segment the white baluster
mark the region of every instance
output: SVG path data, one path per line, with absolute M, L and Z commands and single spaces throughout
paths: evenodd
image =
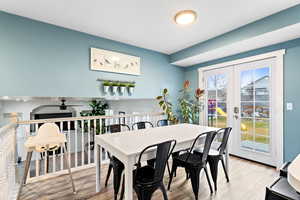
M 94 153 L 96 151 L 95 148 L 96 148 L 95 145 L 95 137 L 97 133 L 97 122 L 95 118 L 94 121 L 94 131 L 93 135 L 94 149 Z M 94 163 L 95 161 L 95 153 L 94 155 Z
M 39 175 L 40 167 L 39 153 L 35 153 L 35 168 L 36 172 L 34 173 L 36 173 L 36 177 L 38 177 L 40 174 Z M 37 135 L 38 128 L 38 124 L 34 124 L 36 132 Z
M 83 166 L 84 165 L 84 161 L 85 157 L 84 152 L 85 151 L 84 148 L 84 120 L 81 120 L 81 129 L 82 127 L 81 134 L 81 142 L 82 148 L 81 152 L 82 150 L 81 155 L 81 165 Z
M 46 175 L 48 172 L 47 173 L 48 169 L 48 153 L 46 150 L 44 153 L 44 174 Z
M 70 121 L 67 122 L 68 130 L 68 151 L 69 155 L 68 153 L 69 157 L 68 155 L 69 159 L 69 166 L 72 167 L 71 162 L 71 156 L 72 158 L 71 151 L 71 136 L 70 125 Z
M 102 119 L 99 119 L 100 132 L 100 136 L 102 133 Z M 97 155 L 96 154 L 96 148 L 99 148 L 96 146 L 94 146 L 94 150 L 95 156 L 99 156 Z M 102 155 L 103 155 L 101 151 L 100 155 L 101 155 L 100 159 L 102 159 Z M 99 150 L 102 151 L 102 149 Z M 95 158 L 96 160 L 96 157 Z M 96 163 L 96 162 L 95 161 L 95 163 Z
M 52 151 L 52 172 L 55 172 L 56 170 L 56 152 L 54 151 Z
M 62 171 L 64 167 L 63 156 L 64 156 L 63 147 L 60 147 L 60 167 Z M 62 134 L 64 134 L 63 129 L 63 122 L 60 122 L 60 130 Z
M 90 158 L 91 160 L 90 156 L 91 158 L 90 151 L 90 144 L 91 140 L 90 135 L 90 120 L 88 120 L 88 164 L 90 164 Z
M 75 131 L 75 151 L 74 149 L 75 153 L 75 167 L 79 166 L 78 165 L 78 146 L 77 133 L 78 135 L 77 130 L 77 121 L 74 121 Z
M 52 168 L 52 172 L 55 172 L 56 170 L 56 152 L 54 151 L 52 151 L 52 162 L 53 160 L 52 164 L 53 164 Z

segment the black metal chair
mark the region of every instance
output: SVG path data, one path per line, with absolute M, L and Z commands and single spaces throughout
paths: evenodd
M 161 119 L 163 120 L 158 120 L 157 123 L 157 127 L 168 126 L 169 124 L 169 120 L 165 119 Z
M 119 120 L 119 124 L 125 124 L 126 122 L 125 123 L 126 118 L 124 117 L 120 117 Z M 123 111 L 119 111 L 118 114 L 120 115 L 124 115 L 127 114 Z
M 105 187 L 107 187 L 108 182 L 112 169 L 117 170 L 120 168 L 117 166 L 121 166 L 124 164 L 115 157 L 110 155 L 109 151 L 108 153 L 108 156 L 110 160 L 109 166 L 105 182 Z M 120 132 L 122 131 L 122 127 L 124 127 L 128 130 L 130 130 L 130 127 L 128 125 L 124 124 L 115 124 L 113 125 L 109 125 L 104 127 L 104 132 L 107 133 L 115 133 Z M 118 177 L 114 176 L 114 182 L 119 182 L 116 180 L 121 180 L 121 177 Z M 115 173 L 113 174 L 117 174 L 119 173 Z M 116 198 L 116 193 L 115 196 Z
M 174 174 L 178 166 L 179 167 L 184 167 L 185 169 L 190 175 L 192 187 L 195 197 L 196 200 L 198 200 L 199 182 L 200 172 L 203 168 L 204 169 L 209 186 L 211 193 L 213 193 L 213 192 L 209 177 L 207 170 L 207 159 L 210 148 L 213 141 L 217 133 L 217 132 L 213 131 L 212 132 L 208 132 L 200 134 L 194 141 L 191 147 L 188 151 L 188 152 L 183 153 L 179 153 L 177 156 L 173 156 L 173 162 L 172 167 L 171 174 L 168 186 L 168 191 L 170 188 L 173 177 Z M 193 153 L 193 150 L 195 145 L 201 137 L 205 137 L 205 141 L 203 154 L 202 155 Z
M 135 130 L 136 128 L 139 129 L 146 129 L 146 124 L 147 124 L 151 125 L 149 126 L 153 128 L 154 127 L 152 123 L 147 121 L 141 121 L 143 122 L 138 122 L 133 124 L 132 126 L 132 130 Z
M 229 127 L 227 128 L 223 128 L 217 131 L 217 135 L 221 135 L 222 137 L 221 143 L 217 150 L 211 149 L 209 152 L 208 157 L 208 161 L 210 168 L 211 173 L 213 181 L 214 181 L 215 190 L 217 191 L 217 184 L 218 168 L 218 164 L 220 160 L 227 180 L 227 182 L 229 182 L 229 178 L 228 173 L 225 166 L 224 158 L 225 152 L 230 134 L 232 129 L 233 128 Z M 195 155 L 196 154 L 200 154 L 201 155 L 203 151 L 201 150 L 194 150 Z
M 132 125 L 132 130 L 134 130 L 134 126 L 138 127 L 136 128 L 139 129 L 144 129 L 146 128 L 146 124 L 149 124 L 152 128 L 154 127 L 152 123 L 147 121 L 143 121 L 145 122 L 138 122 Z M 156 159 L 151 159 L 147 161 L 147 164 L 153 166 L 154 166 L 155 160 Z M 169 168 L 169 163 L 167 163 L 167 167 L 169 175 L 171 175 L 170 166 Z M 161 121 L 163 120 L 158 120 Z
M 166 164 L 176 144 L 176 140 L 171 140 L 159 144 L 151 145 L 147 147 L 140 153 L 138 161 L 135 166 L 137 167 L 133 172 L 133 185 L 134 189 L 137 194 L 138 200 L 150 200 L 153 194 L 157 189 L 161 190 L 163 194 L 164 200 L 168 200 L 167 193 L 165 187 L 163 183 L 163 179 L 166 166 Z M 144 153 L 148 150 L 156 147 L 156 157 L 154 166 L 149 165 L 141 166 L 141 159 Z M 123 199 L 124 193 L 124 180 L 122 186 L 121 195 L 120 199 Z

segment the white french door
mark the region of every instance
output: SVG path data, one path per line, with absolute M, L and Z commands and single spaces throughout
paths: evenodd
M 276 141 L 278 138 L 275 134 L 274 127 L 276 123 L 274 113 L 276 107 L 274 99 L 276 99 L 275 92 L 276 85 L 275 74 L 276 58 L 269 58 L 267 59 L 228 66 L 221 68 L 203 71 L 203 81 L 206 93 L 205 97 L 204 122 L 206 125 L 220 128 L 229 126 L 233 128 L 229 144 L 229 152 L 234 155 L 274 166 L 277 166 L 278 162 L 276 154 Z

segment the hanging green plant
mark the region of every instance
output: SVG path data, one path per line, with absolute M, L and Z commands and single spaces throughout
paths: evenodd
M 112 82 L 112 86 L 118 87 L 120 84 L 119 82 Z
M 103 86 L 112 86 L 112 82 L 108 81 L 103 81 Z

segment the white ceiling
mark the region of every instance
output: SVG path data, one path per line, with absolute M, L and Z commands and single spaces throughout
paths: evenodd
M 0 0 L 0 10 L 45 22 L 102 37 L 165 53 L 170 54 L 195 44 L 206 40 L 267 16 L 300 3 L 300 0 L 197 0 L 110 0 L 108 1 L 100 0 L 14 0 Z M 198 12 L 198 19 L 196 23 L 192 25 L 184 27 L 176 25 L 172 19 L 176 12 L 183 9 L 192 9 Z

